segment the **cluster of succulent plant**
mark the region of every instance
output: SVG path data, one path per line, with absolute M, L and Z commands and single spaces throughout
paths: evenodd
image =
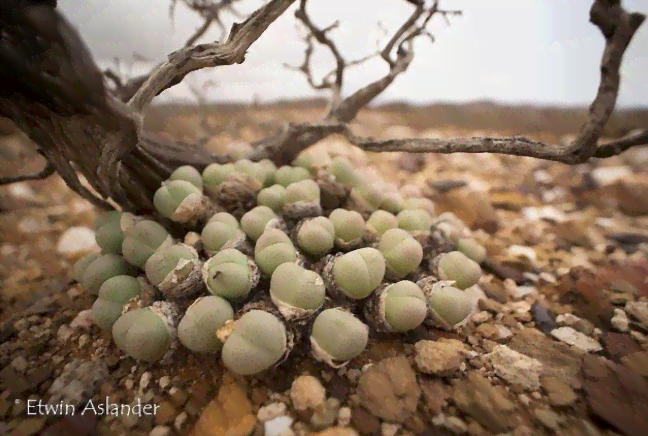
M 246 375 L 258 374 L 283 363 L 296 347 L 320 362 L 338 368 L 363 353 L 375 332 L 403 333 L 427 323 L 452 330 L 466 322 L 476 305 L 465 290 L 478 283 L 486 251 L 455 216 L 447 213 L 436 218 L 430 199 L 402 195 L 397 189 L 355 168 L 347 159 L 306 150 L 290 165 L 278 167 L 268 160 L 255 162 L 243 158 L 230 163 L 209 165 L 201 172 L 187 165 L 176 169 L 157 191 L 153 200 L 159 220 L 115 211 L 104 214 L 96 219 L 96 239 L 102 253 L 88 255 L 77 262 L 73 272 L 78 283 L 95 298 L 91 315 L 97 327 L 111 333 L 116 347 L 136 359 L 151 362 L 169 358 L 181 348 L 197 353 L 220 354 L 223 364 L 231 371 Z

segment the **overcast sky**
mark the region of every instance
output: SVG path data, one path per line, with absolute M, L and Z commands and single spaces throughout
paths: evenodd
M 588 104 L 595 94 L 599 80 L 599 66 L 604 40 L 597 28 L 588 22 L 591 0 L 441 0 L 442 8 L 463 10 L 463 17 L 452 18 L 450 27 L 439 16 L 430 27 L 437 42 L 421 39 L 416 46 L 416 57 L 408 71 L 399 77 L 377 101 L 404 99 L 415 102 L 458 101 L 493 99 L 502 101 L 571 104 Z M 59 0 L 60 9 L 78 29 L 101 65 L 112 66 L 115 56 L 130 64 L 135 52 L 154 63 L 164 60 L 169 52 L 178 49 L 201 23 L 199 17 L 182 5 L 178 6 L 173 27 L 168 14 L 169 0 Z M 247 59 L 243 64 L 206 70 L 191 74 L 185 81 L 198 84 L 208 79 L 218 83 L 218 87 L 208 92 L 208 99 L 246 100 L 257 94 L 261 101 L 276 98 L 315 95 L 301 74 L 285 69 L 283 63 L 300 64 L 304 45 L 295 26 L 294 5 L 250 48 Z M 344 55 L 352 60 L 375 51 L 377 41 L 382 35 L 378 22 L 392 32 L 409 16 L 413 7 L 403 0 L 311 0 L 308 8 L 316 24 L 323 27 L 339 19 L 342 25 L 333 35 Z M 648 106 L 648 22 L 635 36 L 624 58 L 619 106 Z M 388 67 L 376 58 L 346 75 L 345 90 L 347 94 L 384 74 Z M 155 101 L 193 97 L 185 83 L 162 93 Z M 626 9 L 648 13 L 648 0 L 623 0 Z M 326 73 L 333 63 L 323 48 L 317 57 L 317 69 Z M 262 4 L 262 0 L 243 0 L 241 11 L 249 12 Z M 220 30 L 216 27 L 199 42 L 209 42 L 219 38 Z M 238 19 L 229 14 L 224 18 L 228 27 Z M 136 73 L 148 65 L 135 66 Z

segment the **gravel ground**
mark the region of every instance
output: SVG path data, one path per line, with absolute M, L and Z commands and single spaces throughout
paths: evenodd
M 479 297 L 479 311 L 459 331 L 445 331 L 426 324 L 405 335 L 373 336 L 365 353 L 338 371 L 323 366 L 300 353 L 264 377 L 239 377 L 225 371 L 218 360 L 177 350 L 170 364 L 141 364 L 120 353 L 87 316 L 93 301 L 68 277 L 75 259 L 97 249 L 91 227 L 95 209 L 68 191 L 59 179 L 2 188 L 7 197 L 44 206 L 10 213 L 1 218 L 0 275 L 4 300 L 0 322 L 0 435 L 193 435 L 197 436 L 292 435 L 479 435 L 646 436 L 648 428 L 648 165 L 639 153 L 574 168 L 522 158 L 481 155 L 430 156 L 424 159 L 394 153 L 368 157 L 332 140 L 318 146 L 349 155 L 356 163 L 380 167 L 386 179 L 424 194 L 434 202 L 436 214 L 451 210 L 468 225 L 489 252 L 481 282 L 469 290 Z M 46 415 L 35 413 L 38 404 L 80 404 L 88 413 Z M 94 413 L 107 397 L 112 405 L 152 405 L 139 414 Z

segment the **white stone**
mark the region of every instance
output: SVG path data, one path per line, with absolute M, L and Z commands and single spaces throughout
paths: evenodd
M 148 387 L 152 377 L 151 373 L 147 371 L 143 373 L 140 379 L 139 386 L 139 390 L 140 394 L 143 394 L 147 387 Z
M 294 419 L 289 416 L 283 415 L 270 420 L 264 423 L 264 436 L 277 436 L 287 434 L 291 434 L 285 432 L 289 431 Z
M 556 316 L 556 321 L 557 325 L 563 327 L 570 327 L 586 335 L 591 335 L 594 331 L 594 325 L 590 322 L 574 315 L 570 313 L 567 313 Z
M 482 311 L 477 313 L 472 317 L 472 321 L 476 323 L 476 324 L 480 324 L 489 320 L 493 316 L 487 311 Z
M 337 416 L 338 424 L 338 425 L 343 426 L 347 426 L 350 424 L 352 413 L 351 409 L 352 408 L 344 406 L 346 407 L 341 407 L 338 412 L 338 418 Z
M 86 330 L 90 330 L 93 324 L 92 317 L 92 309 L 88 309 L 78 313 L 74 320 L 69 324 L 72 329 L 76 328 L 80 328 Z
M 497 331 L 497 338 L 501 340 L 502 339 L 507 339 L 513 336 L 513 334 L 510 329 L 502 325 L 497 324 L 495 327 Z
M 639 301 L 635 302 L 630 300 L 625 307 L 625 312 L 629 315 L 638 320 L 643 325 L 648 327 L 648 302 L 644 301 Z
M 171 380 L 169 376 L 164 376 L 159 379 L 158 383 L 160 387 L 160 388 L 165 389 L 170 385 Z
M 76 227 L 71 227 L 64 232 L 59 239 L 56 249 L 58 254 L 71 258 L 76 258 L 83 254 L 90 252 L 97 251 L 98 247 L 95 240 L 95 232 L 90 228 L 83 226 L 74 226 Z
M 625 166 L 616 166 L 614 167 L 599 167 L 592 170 L 591 175 L 597 184 L 602 187 L 610 185 L 621 179 L 626 179 L 632 175 L 632 171 L 629 167 Z
M 295 378 L 291 387 L 290 395 L 295 409 L 300 410 L 314 409 L 325 401 L 326 397 L 325 389 L 316 377 L 305 375 Z
M 174 426 L 178 431 L 182 430 L 188 419 L 188 413 L 183 411 L 183 412 L 178 415 L 175 419 L 174 422 Z
M 484 356 L 486 361 L 491 363 L 497 375 L 511 384 L 533 391 L 540 388 L 540 376 L 544 367 L 541 362 L 518 352 L 505 345 L 496 345 L 492 352 Z
M 381 430 L 382 436 L 395 436 L 398 432 L 400 428 L 400 426 L 396 424 L 390 423 L 383 423 L 381 427 Z
M 69 329 L 71 328 L 64 324 L 60 326 L 58 331 L 57 334 L 58 339 L 62 342 L 66 342 L 72 334 L 72 329 Z
M 161 426 L 156 426 L 149 434 L 149 436 L 170 436 L 172 431 L 170 427 L 166 426 L 163 426 L 159 425 Z
M 527 246 L 515 245 L 511 245 L 507 251 L 508 255 L 515 257 L 524 258 L 532 262 L 535 262 L 537 258 L 537 254 L 533 248 Z
M 257 417 L 259 421 L 264 422 L 269 421 L 285 413 L 287 408 L 285 404 L 280 402 L 274 402 L 262 407 L 261 407 L 257 413 Z
M 602 347 L 599 342 L 577 331 L 570 327 L 561 327 L 551 331 L 551 335 L 557 339 L 570 345 L 584 352 L 594 352 L 602 350 Z
M 629 320 L 627 316 L 624 311 L 618 308 L 614 308 L 614 315 L 611 320 L 612 326 L 617 330 L 621 332 L 627 332 L 629 328 Z

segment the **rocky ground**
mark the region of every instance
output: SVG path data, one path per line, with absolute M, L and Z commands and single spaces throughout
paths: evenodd
M 0 435 L 192 435 L 196 436 L 293 435 L 477 435 L 646 436 L 648 430 L 648 158 L 639 151 L 620 158 L 574 167 L 520 158 L 485 155 L 430 156 L 424 159 L 396 153 L 369 156 L 350 149 L 342 142 L 331 140 L 318 146 L 349 155 L 357 163 L 379 167 L 386 178 L 410 191 L 420 190 L 434 202 L 436 213 L 452 211 L 469 225 L 488 251 L 482 279 L 471 291 L 480 297 L 479 310 L 460 331 L 446 331 L 425 325 L 406 335 L 374 337 L 366 352 L 340 371 L 327 368 L 300 354 L 263 378 L 244 378 L 225 372 L 218 360 L 178 352 L 171 365 L 144 365 L 120 354 L 86 317 L 92 301 L 69 277 L 71 265 L 83 254 L 97 249 L 91 227 L 95 210 L 68 190 L 58 178 L 3 188 L 3 200 L 28 207 L 0 217 L 0 273 L 3 301 L 0 329 Z M 139 401 L 160 406 L 155 415 L 98 416 L 93 413 L 58 416 L 29 415 L 28 400 L 56 400 L 79 403 L 84 395 L 95 401 L 134 405 Z M 373 132 L 385 136 L 403 134 L 426 136 L 452 134 L 444 131 L 413 131 L 403 127 Z

